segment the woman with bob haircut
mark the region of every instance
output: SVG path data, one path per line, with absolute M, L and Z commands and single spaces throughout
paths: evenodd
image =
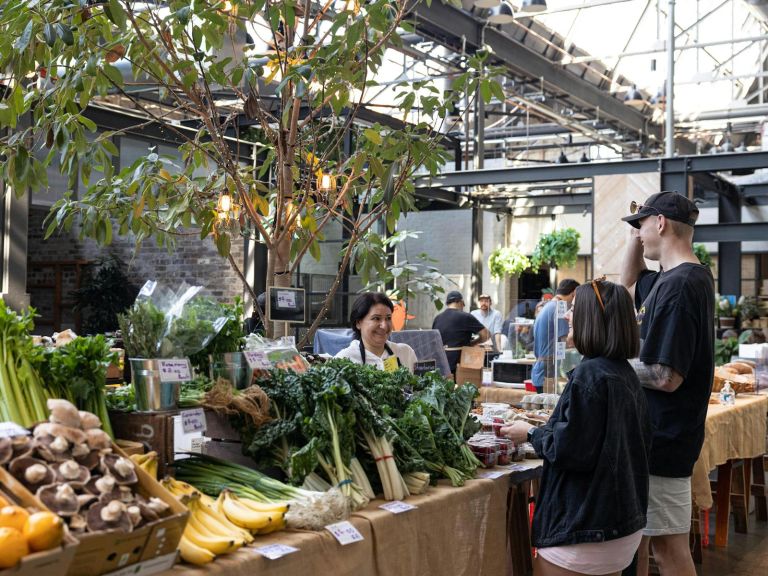
M 356 363 L 374 366 L 381 370 L 393 371 L 400 367 L 406 367 L 411 373 L 417 360 L 416 355 L 412 348 L 406 344 L 388 341 L 393 328 L 392 317 L 394 306 L 392 302 L 385 294 L 376 292 L 362 293 L 354 302 L 350 314 L 350 323 L 356 337 L 347 347 L 336 354 L 335 358 L 346 358 Z
M 576 289 L 573 307 L 566 315 L 575 347 L 585 358 L 570 372 L 568 382 L 548 423 L 539 429 L 520 421 L 502 429 L 501 433 L 518 443 L 528 440 L 545 463 L 533 521 L 532 544 L 539 549 L 533 572 L 538 576 L 593 575 L 617 575 L 631 563 L 645 527 L 648 498 L 648 455 L 650 447 L 651 427 L 644 394 L 638 379 L 628 360 L 637 356 L 639 349 L 639 335 L 632 299 L 624 287 L 601 278 L 584 284 Z

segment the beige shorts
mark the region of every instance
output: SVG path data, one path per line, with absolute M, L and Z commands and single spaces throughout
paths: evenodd
M 647 514 L 647 525 L 643 532 L 644 536 L 656 536 L 689 533 L 691 524 L 692 503 L 691 494 L 691 478 L 670 478 L 651 475 L 649 485 L 649 500 Z

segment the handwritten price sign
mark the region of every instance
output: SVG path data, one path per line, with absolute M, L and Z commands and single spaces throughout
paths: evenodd
M 282 544 L 270 544 L 255 549 L 255 552 L 271 560 L 277 559 L 291 553 L 297 552 L 299 549 L 294 547 Z
M 342 545 L 346 545 L 364 540 L 364 538 L 360 532 L 348 521 L 343 521 L 325 526 L 325 529 L 329 531 L 337 540 Z
M 262 351 L 244 351 L 245 358 L 251 370 L 264 369 L 269 369 L 273 366 L 267 357 L 266 352 Z
M 416 509 L 417 507 L 413 505 L 400 501 L 395 500 L 381 505 L 380 504 L 379 508 L 386 510 L 394 514 L 398 514 L 412 510 Z
M 163 359 L 159 360 L 159 364 L 160 378 L 161 382 L 174 382 L 191 381 L 191 370 L 189 360 L 185 358 L 181 359 Z
M 203 408 L 196 408 L 194 409 L 186 410 L 181 412 L 183 432 L 185 433 L 200 432 L 206 430 L 206 420 Z

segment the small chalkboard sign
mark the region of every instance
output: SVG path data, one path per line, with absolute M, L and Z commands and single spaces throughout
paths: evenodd
M 437 363 L 435 359 L 429 359 L 431 360 L 418 361 L 414 363 L 414 375 L 418 376 L 422 376 L 429 372 L 437 370 Z

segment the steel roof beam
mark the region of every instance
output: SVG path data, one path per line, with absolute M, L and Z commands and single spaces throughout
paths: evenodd
M 694 226 L 694 242 L 723 242 L 764 241 L 768 236 L 768 223 L 732 223 L 730 224 L 705 224 Z
M 465 37 L 468 48 L 476 49 L 487 43 L 492 49 L 494 57 L 514 73 L 533 78 L 543 78 L 545 85 L 548 89 L 566 93 L 581 105 L 594 109 L 599 108 L 600 117 L 610 119 L 633 131 L 649 135 L 660 141 L 662 132 L 659 126 L 650 124 L 646 116 L 594 85 L 562 69 L 559 65 L 514 39 L 465 12 L 439 2 L 433 2 L 429 7 L 422 3 L 415 9 L 417 30 L 433 37 L 453 40 L 453 48 L 461 50 L 461 40 Z

